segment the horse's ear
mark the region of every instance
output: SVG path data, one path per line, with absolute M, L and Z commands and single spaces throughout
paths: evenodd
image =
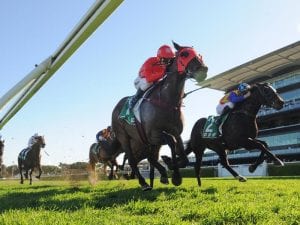
M 180 45 L 173 41 L 172 41 L 174 47 L 177 51 L 182 47 Z

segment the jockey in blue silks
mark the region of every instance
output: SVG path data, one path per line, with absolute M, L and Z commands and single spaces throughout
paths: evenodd
M 250 91 L 249 91 L 251 86 L 249 84 L 245 83 L 242 83 L 238 85 L 237 89 L 235 89 L 226 94 L 225 95 L 220 101 L 216 108 L 217 114 L 222 115 L 226 114 L 227 113 L 232 109 L 233 109 L 236 103 L 244 101 L 244 100 L 250 96 Z

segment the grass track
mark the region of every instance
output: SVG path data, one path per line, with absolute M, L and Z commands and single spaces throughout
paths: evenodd
M 155 180 L 155 189 L 149 192 L 141 192 L 136 180 L 130 181 L 100 181 L 93 187 L 86 182 L 73 183 L 60 181 L 35 181 L 31 187 L 26 183 L 22 186 L 16 181 L 0 181 L 0 224 L 26 224 L 30 225 L 41 224 L 61 225 L 68 224 L 109 224 L 113 225 L 120 224 L 130 225 L 135 224 L 141 225 L 148 224 L 231 224 L 282 224 L 295 225 L 300 224 L 300 179 L 249 179 L 245 184 L 231 179 L 204 179 L 202 188 L 197 187 L 195 179 L 185 178 L 181 187 L 175 187 L 171 185 L 165 186 Z

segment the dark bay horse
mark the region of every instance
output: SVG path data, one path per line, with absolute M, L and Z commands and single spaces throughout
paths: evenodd
M 193 78 L 200 81 L 206 78 L 208 68 L 204 64 L 201 58 L 192 47 L 183 47 L 173 42 L 174 46 L 177 51 L 176 56 L 170 66 L 168 66 L 166 75 L 163 80 L 155 85 L 147 98 L 144 98 L 140 106 L 141 122 L 145 135 L 146 142 L 140 136 L 135 125 L 130 125 L 118 117 L 128 97 L 126 97 L 120 100 L 114 109 L 112 115 L 112 126 L 118 140 L 127 155 L 130 165 L 133 171 L 138 178 L 143 190 L 148 190 L 152 189 L 141 175 L 137 166 L 140 160 L 147 158 L 154 172 L 154 167 L 158 169 L 161 175 L 161 183 L 168 183 L 167 178 L 166 170 L 158 161 L 159 152 L 161 145 L 167 144 L 170 146 L 173 160 L 171 165 L 173 172 L 172 183 L 175 185 L 180 185 L 182 181 L 179 171 L 179 167 L 185 167 L 188 161 L 184 151 L 183 142 L 180 135 L 183 129 L 183 123 L 181 115 L 181 106 L 185 81 L 189 78 Z M 180 156 L 177 164 L 176 154 Z M 150 172 L 150 183 L 152 176 Z
M 2 166 L 3 158 L 2 160 L 4 149 L 4 143 L 5 141 L 0 139 L 0 172 L 2 168 Z
M 110 173 L 108 177 L 109 179 L 113 179 L 114 173 L 114 165 L 116 168 L 116 172 L 115 170 L 116 173 L 118 169 L 118 165 L 116 159 L 119 154 L 123 152 L 124 152 L 120 145 L 114 145 L 114 137 L 110 137 L 107 141 L 103 141 L 100 143 L 94 143 L 90 146 L 89 157 L 89 168 L 90 166 L 89 172 L 92 172 L 91 177 L 90 177 L 92 181 L 95 181 L 96 177 L 95 169 L 95 165 L 98 163 L 103 163 L 105 171 L 106 171 L 106 166 L 108 165 L 111 169 Z
M 197 121 L 194 126 L 191 133 L 191 137 L 187 145 L 186 152 L 188 154 L 193 151 L 196 157 L 195 169 L 198 185 L 201 186 L 200 171 L 203 154 L 206 148 L 213 150 L 219 155 L 220 162 L 235 178 L 242 182 L 246 181 L 246 178 L 240 175 L 230 167 L 227 157 L 226 150 L 232 151 L 240 148 L 244 148 L 248 150 L 259 149 L 261 152 L 255 163 L 249 166 L 249 171 L 254 172 L 259 164 L 263 162 L 266 156 L 273 160 L 276 165 L 284 166 L 283 162 L 271 152 L 266 142 L 256 139 L 258 133 L 258 129 L 256 121 L 256 116 L 259 110 L 262 105 L 274 108 L 274 109 L 278 110 L 283 107 L 284 101 L 270 85 L 266 83 L 261 84 L 257 83 L 250 88 L 251 95 L 245 101 L 238 103 L 230 113 L 227 119 L 222 126 L 222 136 L 216 139 L 202 138 L 203 129 L 207 119 L 206 118 L 202 118 Z
M 20 173 L 21 179 L 20 183 L 23 184 L 23 171 L 24 169 L 25 173 L 24 175 L 27 180 L 28 178 L 28 173 L 29 171 L 30 183 L 31 186 L 32 182 L 32 173 L 36 167 L 39 171 L 39 175 L 35 177 L 39 179 L 42 173 L 41 166 L 41 157 L 40 153 L 41 149 L 45 147 L 45 141 L 43 136 L 37 136 L 36 138 L 36 142 L 33 144 L 31 148 L 26 148 L 21 151 L 18 156 L 18 168 Z

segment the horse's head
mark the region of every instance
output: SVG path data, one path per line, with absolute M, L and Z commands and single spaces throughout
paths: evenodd
M 176 53 L 176 57 L 174 63 L 176 63 L 176 68 L 179 74 L 184 76 L 188 78 L 193 78 L 197 80 L 199 82 L 204 81 L 207 76 L 208 67 L 204 64 L 203 60 L 201 55 L 200 55 L 191 47 L 184 47 L 174 42 L 173 43 L 174 47 L 177 51 Z
M 37 136 L 36 139 L 36 143 L 43 148 L 44 148 L 46 144 L 45 145 L 45 141 L 44 136 Z
M 277 92 L 270 84 L 266 83 L 258 83 L 254 85 L 252 89 L 253 89 L 257 88 L 259 97 L 262 104 L 275 109 L 278 110 L 282 108 L 283 108 L 284 102 L 284 101 Z

